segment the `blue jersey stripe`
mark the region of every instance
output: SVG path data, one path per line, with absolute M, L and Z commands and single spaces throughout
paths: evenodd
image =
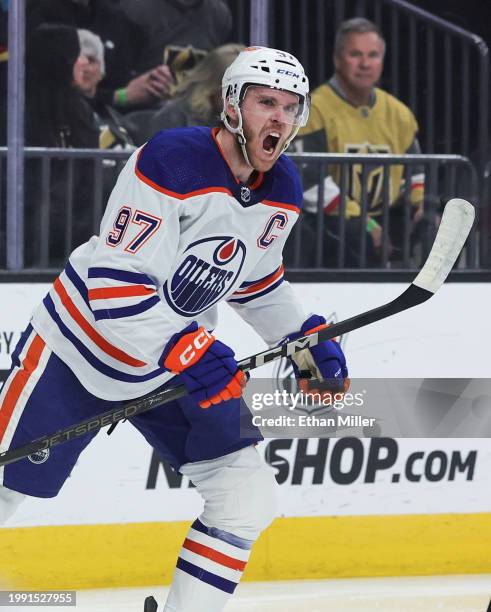
M 20 365 L 20 356 L 33 329 L 32 325 L 29 323 L 26 329 L 22 334 L 14 350 L 11 355 L 11 361 L 14 366 L 19 367 Z
M 88 296 L 88 291 L 86 286 L 84 282 L 77 273 L 69 261 L 68 261 L 65 267 L 65 272 L 68 278 L 75 287 L 89 308 L 90 310 L 90 306 Z
M 258 293 L 241 298 L 229 298 L 227 301 L 229 302 L 242 304 L 263 296 L 274 290 L 276 288 L 283 282 L 284 278 L 282 276 L 277 282 Z
M 137 304 L 129 306 L 109 309 L 92 310 L 95 320 L 110 319 L 114 319 L 128 317 L 141 313 L 153 307 L 156 303 L 160 302 L 160 297 L 155 295 Z
M 155 283 L 153 279 L 145 274 L 109 268 L 94 267 L 88 269 L 88 278 L 107 278 L 130 283 L 151 285 L 155 287 Z
M 196 519 L 193 523 L 191 527 L 197 531 L 198 531 L 204 534 L 209 535 L 209 529 L 198 519 Z
M 176 567 L 202 581 L 216 588 L 228 593 L 233 593 L 237 585 L 237 584 L 220 576 L 216 575 L 179 557 L 177 562 Z
M 217 539 L 243 550 L 251 550 L 254 541 L 244 539 L 219 529 L 206 527 L 199 519 L 196 519 L 192 525 L 193 529 L 209 536 Z
M 168 370 L 159 368 L 144 375 L 132 375 L 118 370 L 104 363 L 89 350 L 85 345 L 64 323 L 56 310 L 53 300 L 49 294 L 43 299 L 43 304 L 63 335 L 72 343 L 77 350 L 94 369 L 109 377 L 123 382 L 136 383 L 143 382 L 155 378 Z
M 277 273 L 281 266 L 277 267 L 273 272 L 266 275 L 265 276 L 253 281 L 248 281 L 244 282 L 240 285 L 239 289 L 243 289 L 248 287 L 257 283 L 263 282 L 263 281 Z

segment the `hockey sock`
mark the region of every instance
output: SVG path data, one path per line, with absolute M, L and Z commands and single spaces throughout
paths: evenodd
M 173 580 L 164 612 L 220 612 L 230 598 L 239 582 L 248 559 L 253 542 L 215 528 L 207 527 L 197 519 L 191 527 L 180 551 Z

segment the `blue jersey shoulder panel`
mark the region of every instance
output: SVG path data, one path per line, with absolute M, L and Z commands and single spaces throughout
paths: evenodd
M 165 130 L 159 132 L 146 143 L 141 151 L 137 163 L 137 170 L 146 178 L 160 188 L 182 195 L 199 190 L 217 187 L 229 189 L 229 184 L 226 166 L 214 142 L 210 128 L 204 127 L 190 127 Z
M 303 200 L 303 192 L 301 180 L 295 165 L 287 156 L 281 155 L 273 168 L 274 174 L 274 180 L 272 189 L 267 199 L 294 205 L 301 209 Z

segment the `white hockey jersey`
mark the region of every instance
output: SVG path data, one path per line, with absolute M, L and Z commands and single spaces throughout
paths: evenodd
M 254 185 L 246 186 L 235 179 L 216 142 L 216 130 L 200 127 L 162 131 L 132 155 L 118 178 L 101 223 L 100 233 L 73 251 L 65 268 L 33 316 L 32 325 L 47 344 L 71 369 L 86 388 L 96 396 L 109 400 L 132 399 L 154 390 L 173 376 L 161 364 L 162 350 L 170 338 L 194 320 L 210 331 L 217 325 L 216 304 L 225 299 L 272 346 L 290 333 L 299 329 L 306 317 L 290 286 L 283 278 L 282 251 L 286 239 L 298 217 L 302 199 L 302 189 L 296 168 L 282 155 L 271 171 L 260 175 Z

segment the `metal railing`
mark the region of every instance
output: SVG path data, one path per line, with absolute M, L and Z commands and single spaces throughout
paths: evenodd
M 315 216 L 304 214 L 294 230 L 287 263 L 293 268 L 382 268 L 416 269 L 424 262 L 431 247 L 437 230 L 439 215 L 445 202 L 452 197 L 464 197 L 476 205 L 477 219 L 466 246 L 464 257 L 460 259 L 459 266 L 465 269 L 478 269 L 480 264 L 479 249 L 479 231 L 482 214 L 478 204 L 480 187 L 476 169 L 467 157 L 452 155 L 367 155 L 303 153 L 289 156 L 299 167 L 301 174 L 305 173 L 307 165 L 316 165 L 318 190 Z M 375 259 L 368 257 L 369 238 L 367 228 L 368 215 L 372 216 L 369 199 L 369 181 L 376 171 L 381 179 L 378 191 L 382 198 L 376 219 L 382 227 L 381 247 Z M 419 228 L 419 237 L 414 237 L 413 208 L 411 201 L 411 169 L 416 166 L 424 168 L 425 181 L 424 194 L 424 216 Z M 339 175 L 339 200 L 337 222 L 334 226 L 324 212 L 324 178 L 337 170 Z M 359 178 L 360 185 L 359 196 L 361 215 L 356 220 L 355 231 L 348 231 L 349 222 L 345 214 L 347 201 L 350 196 L 350 177 L 355 173 Z M 395 166 L 403 166 L 403 178 L 396 207 L 391 199 L 391 169 Z M 391 226 L 394 220 L 399 226 L 400 241 L 391 245 Z M 305 258 L 305 245 L 309 245 L 309 252 Z M 306 221 L 311 227 L 305 228 Z
M 482 206 L 481 223 L 480 258 L 484 266 L 491 268 L 491 247 L 490 243 L 491 235 L 491 213 L 490 209 L 491 205 L 491 160 L 489 160 L 484 169 L 484 173 L 483 186 L 481 198 Z
M 407 102 L 421 123 L 422 143 L 425 152 L 456 153 L 473 157 L 481 170 L 484 166 L 488 139 L 489 117 L 489 65 L 490 59 L 489 48 L 482 38 L 458 26 L 404 0 L 357 0 L 357 14 L 373 19 L 387 33 L 388 43 L 387 67 L 389 91 Z
M 19 226 L 24 228 L 23 232 L 16 235 L 6 229 L 6 204 L 5 193 L 7 148 L 0 146 L 0 267 L 4 267 L 7 251 L 21 251 L 24 256 L 24 268 L 47 269 L 60 267 L 74 247 L 88 239 L 93 233 L 97 233 L 107 199 L 119 173 L 131 153 L 127 151 L 112 151 L 89 149 L 66 149 L 25 147 L 25 176 L 23 217 Z
M 479 186 L 476 170 L 466 157 L 451 155 L 419 155 L 403 156 L 381 155 L 346 155 L 304 153 L 290 156 L 303 176 L 308 171 L 315 176 L 318 183 L 317 212 L 302 215 L 287 246 L 285 257 L 287 266 L 292 269 L 307 268 L 387 268 L 416 269 L 426 255 L 433 241 L 441 201 L 457 195 L 478 203 Z M 24 235 L 8 235 L 8 240 L 16 242 L 10 246 L 23 250 L 27 267 L 40 270 L 60 268 L 74 247 L 88 239 L 93 233 L 97 234 L 108 196 L 130 152 L 119 151 L 26 148 L 26 213 Z M 379 221 L 383 228 L 381 249 L 375 265 L 369 256 L 369 237 L 366 230 L 367 216 L 370 210 L 368 182 L 376 168 L 381 169 Z M 418 254 L 414 253 L 410 196 L 410 172 L 415 165 L 425 167 L 425 226 L 419 237 Z M 340 193 L 338 225 L 334 231 L 324 213 L 324 178 L 340 167 Z M 401 241 L 391 246 L 389 233 L 390 219 L 394 209 L 390 201 L 391 169 L 401 165 L 404 169 L 399 201 Z M 356 232 L 349 232 L 344 213 L 349 190 L 348 178 L 354 170 L 361 179 L 361 214 Z M 478 219 L 459 264 L 462 269 L 477 269 L 480 263 L 479 244 L 481 221 L 489 217 L 478 206 Z M 4 209 L 6 148 L 0 148 L 0 210 Z M 0 257 L 5 257 L 5 240 L 2 241 Z M 353 264 L 353 251 L 357 255 Z
M 381 87 L 402 100 L 412 109 L 420 125 L 420 140 L 423 150 L 429 153 L 460 154 L 473 157 L 479 167 L 483 169 L 488 141 L 489 115 L 489 48 L 482 38 L 404 0 L 269 0 L 269 44 L 274 47 L 288 50 L 296 55 L 304 65 L 313 87 L 327 80 L 333 72 L 332 58 L 335 32 L 341 21 L 357 16 L 365 16 L 378 24 L 387 39 L 387 50 Z M 231 0 L 230 4 L 235 20 L 235 36 L 242 42 L 249 42 L 250 0 Z

